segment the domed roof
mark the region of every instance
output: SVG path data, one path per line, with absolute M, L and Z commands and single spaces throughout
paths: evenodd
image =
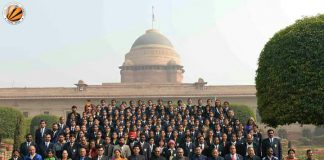
M 159 30 L 149 29 L 151 30 L 147 30 L 145 34 L 136 39 L 131 48 L 133 48 L 142 45 L 146 45 L 155 44 L 168 46 L 173 48 L 173 46 L 169 40 L 163 35 L 159 32 L 157 31 Z

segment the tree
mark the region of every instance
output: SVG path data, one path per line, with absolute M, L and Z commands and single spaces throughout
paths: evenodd
M 259 59 L 256 80 L 257 97 L 258 109 L 261 117 L 261 121 L 273 127 L 280 125 L 290 124 L 294 123 L 319 125 L 324 124 L 324 36 L 324 15 L 320 15 L 313 17 L 306 17 L 289 26 L 275 34 L 267 43 L 261 53 Z
M 19 125 L 20 124 L 24 122 L 24 120 L 23 116 L 21 112 L 13 108 L 9 107 L 0 107 L 0 124 L 5 124 L 0 127 L 0 137 L 4 139 L 5 138 L 13 139 L 14 141 L 14 148 L 17 148 L 24 138 L 24 128 Z

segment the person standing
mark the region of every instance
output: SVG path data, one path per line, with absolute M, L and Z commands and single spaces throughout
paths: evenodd
M 29 146 L 30 146 L 32 145 L 37 147 L 35 142 L 33 141 L 32 134 L 30 134 L 30 133 L 26 135 L 26 141 L 21 144 L 20 147 L 20 152 L 23 157 L 27 155 L 28 155 L 29 151 L 28 150 Z
M 282 158 L 282 149 L 280 139 L 274 137 L 274 131 L 273 129 L 269 129 L 267 132 L 268 134 L 268 138 L 264 139 L 262 142 L 262 157 L 268 156 L 266 155 L 267 151 L 268 148 L 272 148 L 273 152 L 273 156 L 274 156 L 281 160 Z

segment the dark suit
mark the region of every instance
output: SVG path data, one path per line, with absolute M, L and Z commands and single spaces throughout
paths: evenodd
M 245 160 L 261 160 L 261 158 L 260 157 L 255 155 L 256 156 L 250 157 L 248 156 L 243 159 Z
M 187 146 L 187 143 L 182 143 L 181 149 L 182 147 L 184 151 L 184 156 L 189 157 L 189 158 L 193 155 L 194 151 L 195 145 L 194 143 L 190 142 L 189 146 Z
M 278 157 L 280 159 L 282 159 L 282 149 L 280 139 L 276 138 L 273 138 L 273 142 L 271 143 L 270 144 L 270 140 L 271 139 L 267 138 L 262 141 L 262 157 L 265 157 L 267 152 L 266 151 L 267 149 L 271 147 L 273 150 L 273 156 Z
M 206 156 L 202 155 L 199 156 L 195 155 L 191 157 L 190 160 L 208 160 L 208 158 Z
M 25 156 L 29 154 L 27 144 L 27 142 L 23 142 L 20 146 L 20 152 L 22 156 Z M 31 145 L 36 146 L 36 149 L 37 147 L 36 143 L 32 141 L 30 144 Z
M 105 155 L 109 158 L 111 158 L 113 154 L 113 152 L 114 146 L 111 144 L 107 144 L 106 146 L 105 144 L 105 148 L 104 155 Z
M 228 154 L 226 155 L 225 155 L 224 159 L 227 160 L 232 160 L 231 155 L 232 154 Z M 236 160 L 243 160 L 243 156 L 239 155 L 241 154 L 236 154 Z
M 216 157 L 218 158 L 213 157 L 209 157 L 208 160 L 224 160 L 224 158 L 220 156 Z
M 109 158 L 107 156 L 103 155 L 99 160 L 108 160 Z M 98 160 L 98 156 L 97 156 L 93 158 L 91 159 L 93 160 Z
M 50 132 L 52 139 L 51 137 L 51 142 L 54 143 L 56 143 L 60 134 L 64 131 L 60 130 L 58 130 L 55 132 L 51 130 L 51 134 Z
M 207 157 L 208 155 L 208 157 L 212 157 L 212 153 L 211 155 L 213 149 L 215 149 L 215 147 L 218 151 L 220 155 L 221 155 L 224 150 L 223 146 L 221 145 L 217 145 L 211 144 L 213 145 L 209 146 L 208 151 Z
M 237 153 L 243 156 L 245 156 L 247 152 L 247 143 L 242 143 L 244 144 L 239 145 L 237 149 Z M 256 142 L 253 142 L 253 147 L 255 154 L 255 155 L 260 156 L 261 156 L 261 152 L 260 148 Z
M 82 160 L 82 158 L 80 157 L 75 157 L 77 158 L 72 158 L 72 160 Z M 83 160 L 91 160 L 91 158 L 90 158 L 86 156 L 87 157 L 83 157 Z
M 43 135 L 42 136 L 41 130 L 39 127 L 37 130 L 36 128 L 35 135 L 35 142 L 38 146 L 39 145 L 43 142 L 44 142 L 44 137 L 46 134 L 50 134 L 51 132 L 51 130 L 47 128 L 44 129 Z
M 146 159 L 148 159 L 149 155 L 148 157 L 148 153 L 150 149 L 150 148 L 149 144 L 146 142 L 145 142 L 141 145 L 141 142 L 138 142 L 137 145 L 141 146 L 141 148 L 140 154 L 145 156 Z
M 128 157 L 127 160 L 146 160 L 145 156 L 141 155 L 136 155 L 138 156 L 134 155 L 132 155 Z
M 79 156 L 79 144 L 78 144 L 75 142 L 72 147 L 69 141 L 68 143 L 65 144 L 63 148 L 65 150 L 67 150 L 69 157 L 70 158 L 74 160 L 75 159 Z
M 172 150 L 168 148 L 164 148 L 163 154 L 165 158 L 166 157 L 167 160 L 169 160 L 171 156 L 174 157 L 176 156 L 176 151 L 175 147 L 174 150 Z
M 38 148 L 38 152 L 36 152 L 42 156 L 42 157 L 46 157 L 49 150 L 53 150 L 53 146 L 54 144 L 49 142 L 48 146 L 45 145 L 45 142 L 44 142 L 40 144 Z

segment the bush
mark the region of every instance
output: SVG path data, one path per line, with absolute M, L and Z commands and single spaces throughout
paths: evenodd
M 311 130 L 306 128 L 302 130 L 302 136 L 307 138 L 311 138 L 312 136 Z
M 319 136 L 313 137 L 313 145 L 324 145 L 324 135 Z
M 316 126 L 316 127 L 314 131 L 313 135 L 316 136 L 324 135 L 324 126 L 323 125 L 321 126 Z
M 273 127 L 294 123 L 319 125 L 324 124 L 324 80 L 324 34 L 323 30 L 324 26 L 324 15 L 320 15 L 313 17 L 307 17 L 300 20 L 275 34 L 267 43 L 260 54 L 256 79 L 257 100 L 259 112 L 263 122 Z
M 300 144 L 303 145 L 311 145 L 312 143 L 311 139 L 310 139 L 306 137 L 300 137 L 299 140 Z
M 51 125 L 56 122 L 58 122 L 59 118 L 58 116 L 52 115 L 38 115 L 34 117 L 33 117 L 30 124 L 30 133 L 33 135 L 35 135 L 35 130 L 39 127 L 39 123 L 41 120 L 45 120 L 46 122 L 46 126 L 49 128 L 51 128 Z
M 281 128 L 279 129 L 278 130 L 278 136 L 282 139 L 287 139 L 288 135 L 287 131 L 285 129 Z
M 0 107 L 0 124 L 5 124 L 0 127 L 0 137 L 3 139 L 7 138 L 15 140 L 14 141 L 14 148 L 17 148 L 19 145 L 24 139 L 24 128 L 19 125 L 20 124 L 24 122 L 24 120 L 23 116 L 21 112 L 13 108 L 5 107 Z
M 256 118 L 255 114 L 251 108 L 245 105 L 233 104 L 231 104 L 231 109 L 233 109 L 235 114 L 235 117 L 240 120 L 241 123 L 245 124 L 250 117 L 253 117 L 255 120 Z

